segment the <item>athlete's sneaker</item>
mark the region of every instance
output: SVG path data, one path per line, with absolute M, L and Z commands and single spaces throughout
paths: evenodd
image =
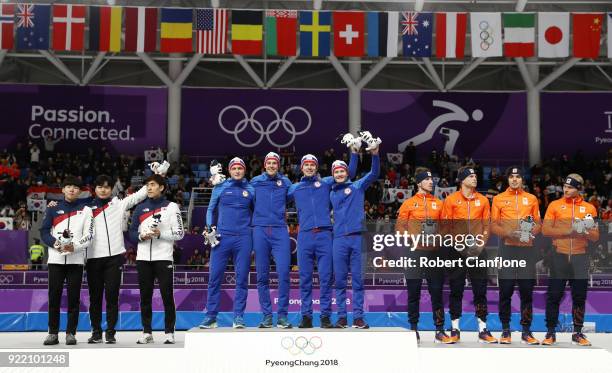
M 139 344 L 150 344 L 155 342 L 151 333 L 143 333 L 142 337 L 138 339 L 136 343 Z
M 313 328 L 312 317 L 308 316 L 303 316 L 298 327 L 298 328 L 305 329 Z
M 490 344 L 494 344 L 499 343 L 497 339 L 493 337 L 489 330 L 485 328 L 482 332 L 479 333 L 478 338 L 479 342 L 484 343 Z
M 555 344 L 556 344 L 556 334 L 553 332 L 547 332 L 547 333 L 544 339 L 541 344 L 547 346 L 551 346 Z
M 199 326 L 200 329 L 210 329 L 217 328 L 217 322 L 216 318 L 209 317 L 207 316 Z
M 453 329 L 455 328 L 451 329 L 451 333 L 450 337 L 454 344 L 460 342 L 460 330 L 458 329 Z
M 74 334 L 67 333 L 66 336 L 66 345 L 76 345 L 77 343 L 77 341 Z
M 175 344 L 175 340 L 174 333 L 165 333 L 165 339 L 163 343 L 166 344 Z
M 59 344 L 58 334 L 48 334 L 43 343 L 45 345 L 55 345 Z
M 116 343 L 115 332 L 113 331 L 106 331 L 105 335 L 105 339 L 107 344 L 114 344 Z
M 272 328 L 273 326 L 273 319 L 272 315 L 266 315 L 268 316 L 264 316 L 263 320 L 261 322 L 258 327 L 261 328 Z
M 521 337 L 521 342 L 522 344 L 533 345 L 539 345 L 540 343 L 540 341 L 534 337 L 530 331 L 523 331 Z
M 440 330 L 436 332 L 435 336 L 434 343 L 449 344 L 453 344 L 455 343 L 452 337 L 448 336 L 443 330 Z
M 236 329 L 242 329 L 246 328 L 246 325 L 243 318 L 239 316 L 238 316 L 234 318 L 233 323 L 233 328 Z
M 348 323 L 346 318 L 344 317 L 342 317 L 338 319 L 335 325 L 335 328 L 338 328 L 343 329 L 348 327 Z
M 582 346 L 591 346 L 591 344 L 590 342 L 583 333 L 573 333 L 572 338 L 572 344 Z
M 102 334 L 97 332 L 94 332 L 90 338 L 88 340 L 88 344 L 96 344 L 101 343 L 103 342 L 102 338 Z
M 279 317 L 277 323 L 277 327 L 283 329 L 290 329 L 293 327 L 291 323 L 288 321 L 287 317 Z
M 509 329 L 504 329 L 500 337 L 499 342 L 501 344 L 511 344 L 511 333 Z
M 369 329 L 369 325 L 367 324 L 363 318 L 358 318 L 354 319 L 352 327 L 358 329 Z
M 322 316 L 320 319 L 320 327 L 325 329 L 329 329 L 334 328 L 334 325 L 333 325 L 329 316 Z

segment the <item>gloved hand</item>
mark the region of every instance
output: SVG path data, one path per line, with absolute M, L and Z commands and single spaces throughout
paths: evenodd
M 343 137 L 341 141 L 342 144 L 346 144 L 347 147 L 356 152 L 360 150 L 362 143 L 362 139 L 359 137 L 354 137 L 352 134 L 348 133 L 343 136 Z
M 164 160 L 161 164 L 158 162 L 154 162 L 150 164 L 150 168 L 153 173 L 165 176 L 170 167 L 170 163 L 168 161 Z
M 217 173 L 212 176 L 211 177 L 209 180 L 211 182 L 212 186 L 215 186 L 222 183 L 226 180 L 226 176 L 224 174 L 220 173 Z
M 220 234 L 217 233 L 215 225 L 211 227 L 207 227 L 204 231 L 203 234 L 204 238 L 204 242 L 206 245 L 210 245 L 211 249 L 218 245 L 219 243 Z
M 361 139 L 367 144 L 366 151 L 369 151 L 378 147 L 382 142 L 382 140 L 378 137 L 374 138 L 372 134 L 368 131 L 364 131 L 360 132 L 360 134 Z

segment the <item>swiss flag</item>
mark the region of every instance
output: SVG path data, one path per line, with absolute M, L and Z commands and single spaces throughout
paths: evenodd
M 363 12 L 333 12 L 334 36 L 334 52 L 335 56 L 364 56 L 364 21 L 365 17 Z
M 0 7 L 0 49 L 13 49 L 14 43 L 14 38 L 13 34 L 14 26 L 14 4 L 2 4 Z
M 573 56 L 581 58 L 595 58 L 599 57 L 601 32 L 603 25 L 603 14 L 599 13 L 585 13 L 583 14 L 572 14 L 573 20 Z
M 436 43 L 436 56 L 439 58 L 458 58 L 460 59 L 464 57 L 467 25 L 467 13 L 456 13 L 451 12 L 447 13 L 435 13 Z
M 85 19 L 86 7 L 80 5 L 62 4 L 60 5 L 53 5 L 53 42 L 52 49 L 60 51 L 78 51 L 83 50 L 84 44 Z

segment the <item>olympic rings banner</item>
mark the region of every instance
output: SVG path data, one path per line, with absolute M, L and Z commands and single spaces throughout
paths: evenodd
M 43 139 L 49 135 L 60 140 L 55 147 L 56 151 L 66 152 L 83 151 L 90 147 L 99 152 L 104 145 L 110 153 L 142 155 L 144 150 L 160 147 L 165 148 L 167 121 L 167 88 L 140 88 L 89 86 L 85 87 L 42 85 L 0 85 L 0 112 L 2 116 L 2 124 L 0 128 L 0 147 L 11 148 L 18 142 L 26 143 L 33 140 L 42 149 Z
M 346 90 L 271 90 L 249 89 L 212 89 L 186 88 L 182 90 L 181 152 L 192 155 L 239 155 L 262 154 L 281 148 L 294 147 L 298 154 L 306 152 L 321 154 L 324 150 L 338 146 L 339 142 L 335 141 L 336 137 L 347 132 L 348 124 L 348 94 Z

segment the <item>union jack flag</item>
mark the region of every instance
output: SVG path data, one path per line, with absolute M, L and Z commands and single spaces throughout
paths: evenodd
M 17 27 L 26 27 L 24 28 L 34 27 L 34 17 L 35 19 L 34 10 L 34 4 L 18 4 L 18 11 L 16 15 L 17 19 Z
M 403 18 L 401 24 L 404 26 L 402 30 L 402 35 L 406 34 L 411 35 L 418 35 L 417 25 L 419 24 L 417 19 L 419 14 L 418 12 L 402 12 Z

